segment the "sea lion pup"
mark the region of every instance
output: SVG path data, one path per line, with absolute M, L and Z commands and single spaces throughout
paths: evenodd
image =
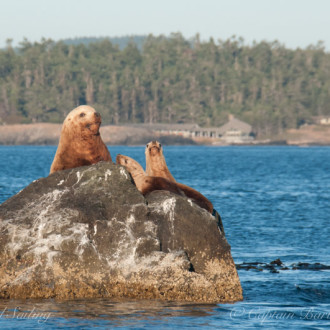
M 195 203 L 206 210 L 211 213 L 213 212 L 213 204 L 203 195 L 201 193 L 190 187 L 181 183 L 175 181 L 168 168 L 163 153 L 161 144 L 157 141 L 150 141 L 146 146 L 145 152 L 146 158 L 146 169 L 147 175 L 154 176 L 159 176 L 167 179 L 173 182 L 176 182 L 177 186 L 183 191 L 185 195 L 189 198 Z
M 146 146 L 145 152 L 146 160 L 146 171 L 147 175 L 152 176 L 162 177 L 174 182 L 176 181 L 168 169 L 163 152 L 161 143 L 157 141 L 150 141 Z
M 68 114 L 63 123 L 59 144 L 50 170 L 50 174 L 61 170 L 94 164 L 100 161 L 112 161 L 110 153 L 103 141 L 102 141 L 99 130 L 101 123 L 101 116 L 91 106 L 83 105 L 74 109 Z
M 140 164 L 136 161 L 130 157 L 118 154 L 116 158 L 116 163 L 124 166 L 131 175 L 133 179 L 138 190 L 144 195 L 145 195 L 155 190 L 166 190 L 182 196 L 185 194 L 178 188 L 176 184 L 164 178 L 160 177 L 156 177 L 148 176 L 145 172 Z

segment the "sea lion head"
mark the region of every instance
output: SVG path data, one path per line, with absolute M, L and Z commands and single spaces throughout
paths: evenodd
M 95 109 L 91 107 L 86 105 L 82 105 L 74 109 L 69 113 L 64 121 L 63 126 L 64 128 L 68 128 L 77 136 L 81 136 L 87 138 L 91 136 L 100 136 L 99 130 L 101 123 L 101 116 Z
M 131 158 L 130 157 L 119 154 L 118 154 L 116 158 L 116 163 L 125 167 L 132 175 L 133 176 L 136 174 L 144 174 L 144 171 L 142 167 L 138 162 Z
M 146 146 L 145 153 L 151 156 L 163 155 L 162 147 L 161 143 L 157 141 L 150 141 Z

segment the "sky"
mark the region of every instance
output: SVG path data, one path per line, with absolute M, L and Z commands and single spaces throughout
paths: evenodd
M 310 45 L 316 45 L 320 40 L 324 42 L 325 50 L 330 51 L 330 0 L 165 0 L 12 0 L 0 0 L 0 48 L 5 48 L 7 39 L 13 39 L 14 47 L 25 38 L 32 42 L 39 41 L 43 38 L 56 40 L 79 37 L 109 37 L 131 35 L 146 35 L 151 33 L 155 35 L 169 35 L 173 32 L 181 32 L 185 38 L 190 38 L 199 33 L 202 40 L 208 40 L 211 36 L 215 41 L 219 39 L 226 40 L 234 35 L 244 38 L 246 44 L 251 44 L 254 40 L 258 42 L 263 40 L 270 41 L 278 40 L 282 44 L 289 48 L 305 48 Z

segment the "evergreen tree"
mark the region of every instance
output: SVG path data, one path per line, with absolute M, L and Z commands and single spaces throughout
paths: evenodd
M 224 41 L 211 39 L 203 43 L 198 36 L 189 41 L 184 39 L 180 33 L 174 33 L 170 37 L 150 35 L 144 38 L 143 46 L 134 44 L 134 37 L 126 40 L 126 47 L 115 45 L 105 38 L 99 41 L 72 44 L 43 39 L 39 42 L 32 43 L 24 39 L 16 51 L 8 40 L 6 49 L 0 50 L 0 123 L 62 122 L 68 112 L 79 104 L 89 104 L 101 112 L 104 124 L 133 123 L 196 123 L 206 126 L 222 125 L 230 112 L 253 125 L 254 132 L 261 136 L 281 133 L 288 128 L 296 128 L 305 123 L 310 123 L 314 116 L 330 115 L 330 54 L 325 51 L 322 43 L 303 49 L 289 50 L 278 42 L 262 42 L 247 46 L 242 38 L 233 37 Z

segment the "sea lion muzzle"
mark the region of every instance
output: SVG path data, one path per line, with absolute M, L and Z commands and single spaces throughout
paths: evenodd
M 149 153 L 152 155 L 156 155 L 160 152 L 160 148 L 157 146 L 153 146 L 149 149 Z

